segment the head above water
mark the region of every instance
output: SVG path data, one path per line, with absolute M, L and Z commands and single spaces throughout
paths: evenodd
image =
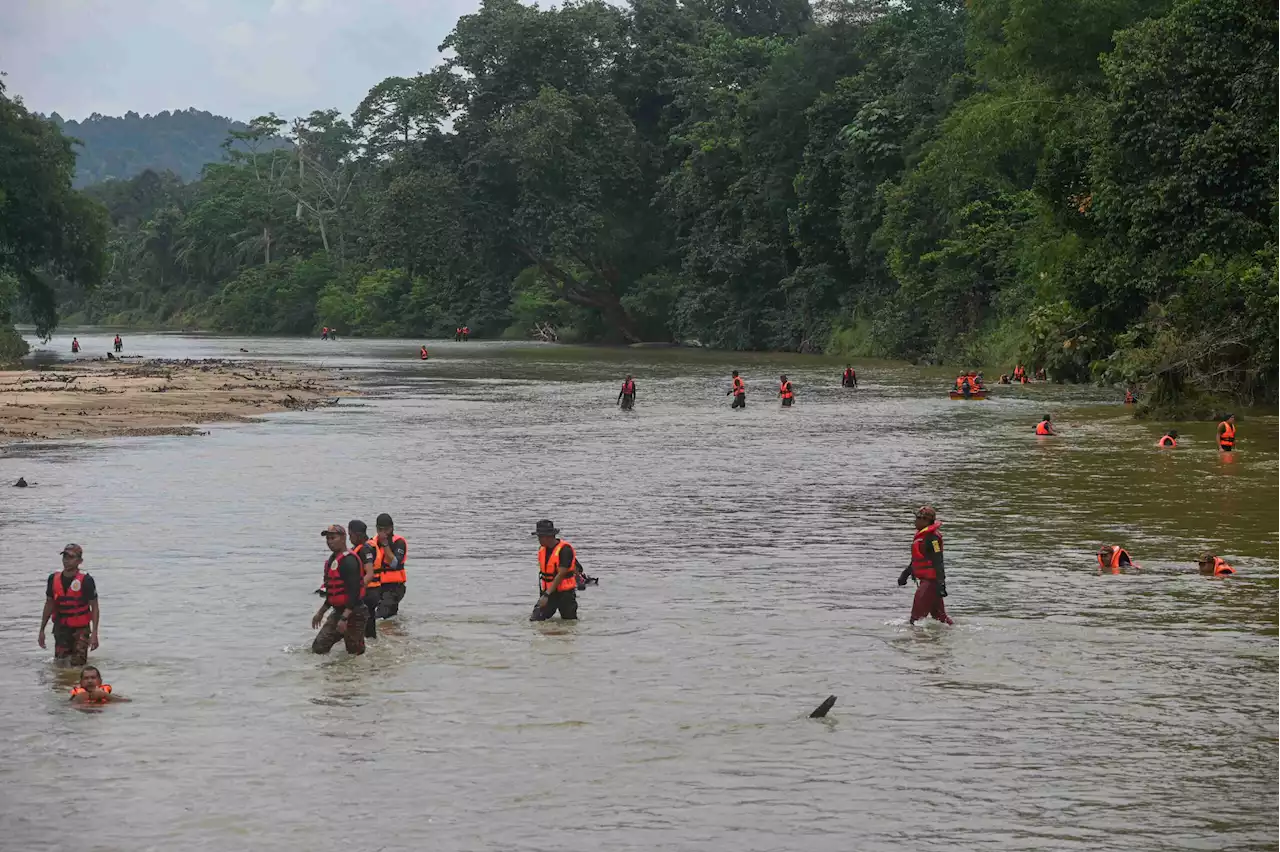
M 68 544 L 61 551 L 63 571 L 68 572 L 73 572 L 79 568 L 83 561 L 83 551 L 80 545 L 76 544 Z
M 324 537 L 327 545 L 333 553 L 340 553 L 346 549 L 346 530 L 340 525 L 332 524 L 320 533 Z
M 739 376 L 739 371 L 735 370 L 732 371 L 732 376 L 736 378 L 737 377 Z
M 102 678 L 100 672 L 97 667 L 89 665 L 83 668 L 81 672 L 79 682 L 80 686 L 86 689 L 92 689 L 102 686 Z
M 1201 554 L 1198 560 L 1198 565 L 1200 573 L 1207 574 L 1212 574 L 1214 566 L 1215 554 L 1207 551 Z
M 788 381 L 787 377 L 785 374 L 781 374 L 783 375 L 780 375 L 780 381 L 784 382 Z
M 1228 413 L 1223 417 L 1224 421 L 1230 423 L 1234 423 L 1235 419 L 1234 413 Z
M 536 522 L 535 531 L 531 534 L 537 537 L 541 546 L 546 547 L 551 547 L 557 539 L 560 531 L 550 519 L 543 519 Z
M 936 511 L 931 505 L 925 505 L 918 508 L 914 513 L 916 530 L 920 530 L 924 529 L 933 524 L 936 520 Z
M 353 545 L 363 544 L 368 538 L 367 525 L 362 520 L 354 519 L 347 524 L 347 531 L 350 539 Z
M 1168 437 L 1175 439 L 1179 437 L 1178 431 L 1171 429 L 1166 433 Z

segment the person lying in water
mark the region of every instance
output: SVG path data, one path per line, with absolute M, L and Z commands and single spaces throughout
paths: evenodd
M 130 700 L 122 696 L 113 694 L 111 685 L 102 683 L 102 677 L 99 670 L 93 666 L 85 666 L 81 672 L 79 684 L 70 691 L 70 701 L 75 704 L 105 704 L 111 702 L 126 702 Z
M 1198 561 L 1198 569 L 1200 574 L 1208 576 L 1222 576 L 1233 575 L 1236 571 L 1224 560 L 1210 552 L 1205 552 L 1200 557 Z

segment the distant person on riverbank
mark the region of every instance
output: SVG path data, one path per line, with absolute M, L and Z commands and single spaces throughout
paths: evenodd
M 321 340 L 329 340 L 329 329 L 326 325 L 326 327 L 322 327 L 321 336 Z
M 55 660 L 67 665 L 85 666 L 88 652 L 99 647 L 98 635 L 100 614 L 96 583 L 90 574 L 79 571 L 83 560 L 83 549 L 77 544 L 68 544 L 61 552 L 62 570 L 49 575 L 46 585 L 46 599 L 38 635 L 39 648 L 46 648 L 46 625 L 52 619 L 55 644 Z
M 731 407 L 733 409 L 746 408 L 746 393 L 745 382 L 740 378 L 738 370 L 732 371 L 732 385 L 731 390 L 726 394 L 734 397 Z
M 858 388 L 857 375 L 851 365 L 847 365 L 842 375 L 841 383 L 844 388 Z
M 791 407 L 794 401 L 794 392 L 792 384 L 785 374 L 780 376 L 779 396 L 781 400 L 781 407 Z
M 420 348 L 420 360 L 428 360 L 429 356 L 428 350 L 424 343 Z
M 123 348 L 123 343 L 121 337 L 117 334 L 114 338 L 113 345 L 115 353 L 121 353 Z
M 362 655 L 366 649 L 364 632 L 367 612 L 362 599 L 362 570 L 359 555 L 347 550 L 345 529 L 335 523 L 321 532 L 331 553 L 324 563 L 324 584 L 326 599 L 312 619 L 312 628 L 320 628 L 313 642 L 312 649 L 315 654 L 327 654 L 341 638 L 349 654 Z M 327 620 L 324 614 L 330 610 Z
M 1102 545 L 1097 552 L 1098 567 L 1100 571 L 1109 571 L 1113 574 L 1119 574 L 1123 568 L 1138 568 L 1132 562 L 1127 551 L 1117 545 Z
M 943 599 L 948 596 L 943 559 L 943 546 L 935 510 L 926 504 L 915 511 L 916 532 L 911 545 L 911 563 L 898 577 L 898 586 L 906 586 L 908 579 L 915 578 L 917 585 L 910 617 L 910 624 L 930 616 L 939 621 L 949 625 L 954 623 L 947 613 Z
M 405 538 L 396 534 L 392 517 L 386 513 L 380 513 L 376 520 L 375 565 L 380 585 L 380 597 L 376 610 L 377 617 L 384 619 L 391 618 L 398 614 L 399 606 L 406 594 L 407 574 L 407 542 Z
M 575 550 L 571 544 L 559 538 L 559 531 L 551 520 L 544 519 L 537 522 L 533 535 L 539 539 L 538 563 L 540 596 L 529 621 L 549 620 L 559 610 L 562 620 L 577 620 L 578 606 L 576 597 L 578 568 Z
M 469 340 L 470 331 L 469 326 L 464 326 L 462 330 L 462 338 L 464 342 Z
M 1208 576 L 1227 576 L 1235 574 L 1234 569 L 1224 560 L 1209 552 L 1204 552 L 1200 557 L 1198 561 L 1198 569 L 1200 574 Z
M 1056 433 L 1051 423 L 1051 415 L 1047 413 L 1043 416 L 1043 420 L 1035 427 L 1035 434 L 1038 436 L 1054 436 Z
M 73 340 L 71 346 L 71 353 L 76 354 L 80 353 L 81 347 L 77 337 L 73 337 Z
M 617 400 L 617 404 L 624 410 L 631 410 L 634 406 L 636 391 L 635 383 L 632 376 L 629 373 L 622 384 Z
M 1035 370 L 1035 379 L 1039 381 L 1047 381 L 1047 372 L 1045 368 L 1041 367 Z
M 454 338 L 455 342 L 462 342 L 462 327 L 458 326 L 455 330 L 455 336 Z
M 1137 403 L 1139 398 L 1137 390 L 1135 386 L 1130 386 L 1126 391 L 1124 401 L 1124 405 L 1132 405 Z
M 364 632 L 366 638 L 377 638 L 375 611 L 380 600 L 380 580 L 376 567 L 376 548 L 367 536 L 367 526 L 362 520 L 354 519 L 347 524 L 347 530 L 350 542 L 350 552 L 356 555 L 360 562 L 362 577 L 363 598 L 367 615 Z
M 1232 452 L 1234 449 L 1236 430 L 1234 413 L 1227 413 L 1217 427 L 1217 438 L 1220 450 L 1224 452 Z
M 1169 430 L 1162 438 L 1158 440 L 1157 445 L 1160 448 L 1176 448 L 1179 434 L 1176 430 Z
M 101 673 L 95 666 L 87 665 L 82 670 L 78 685 L 71 690 L 69 698 L 72 703 L 88 705 L 101 705 L 113 702 L 129 702 L 128 698 L 114 694 L 110 685 L 103 683 Z

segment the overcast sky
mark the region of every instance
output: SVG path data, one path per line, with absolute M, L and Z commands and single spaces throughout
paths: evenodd
M 478 9 L 481 0 L 0 0 L 0 64 L 8 94 L 21 96 L 29 109 L 77 120 L 95 112 L 117 116 L 130 109 L 143 114 L 192 106 L 243 121 L 271 111 L 288 118 L 331 106 L 350 113 L 371 87 L 387 77 L 426 71 L 439 61 L 438 47 L 460 16 Z

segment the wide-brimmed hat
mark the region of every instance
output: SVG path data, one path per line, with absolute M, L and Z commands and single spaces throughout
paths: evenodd
M 537 521 L 535 531 L 530 534 L 537 537 L 546 536 L 554 536 L 558 535 L 560 531 L 551 520 L 545 519 Z

